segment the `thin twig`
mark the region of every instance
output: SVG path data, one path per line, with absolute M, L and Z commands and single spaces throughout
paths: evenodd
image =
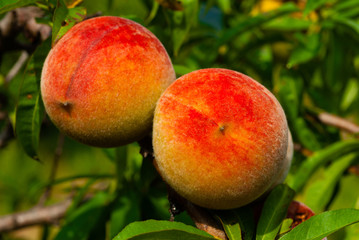
M 6 232 L 11 231 L 29 226 L 41 224 L 51 224 L 55 223 L 62 218 L 65 214 L 68 208 L 72 203 L 72 199 L 68 199 L 64 201 L 54 205 L 43 207 L 35 207 L 27 211 L 17 213 L 4 216 L 0 218 L 0 232 Z
M 353 134 L 358 134 L 359 132 L 359 126 L 343 118 L 324 112 L 318 114 L 318 119 L 323 123 L 340 129 Z

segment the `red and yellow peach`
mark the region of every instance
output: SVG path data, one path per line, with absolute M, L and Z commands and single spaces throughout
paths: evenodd
M 278 174 L 285 172 L 286 159 L 288 144 L 288 128 L 286 118 L 282 108 L 272 93 L 256 81 L 245 75 L 231 70 L 221 69 L 203 69 L 185 75 L 175 81 L 163 94 L 157 104 L 154 120 L 153 131 L 153 143 L 156 167 L 163 178 L 174 190 L 187 199 L 200 206 L 215 209 L 227 209 L 240 207 L 255 200 L 268 190 L 278 179 Z
M 47 113 L 57 127 L 71 137 L 79 141 L 90 145 L 102 147 L 112 147 L 126 144 L 139 139 L 150 132 L 152 124 L 153 114 L 157 100 L 165 89 L 175 80 L 175 73 L 169 57 L 161 42 L 146 28 L 130 20 L 118 17 L 98 17 L 81 22 L 68 31 L 56 44 L 50 52 L 44 64 L 41 82 L 41 91 L 43 100 Z

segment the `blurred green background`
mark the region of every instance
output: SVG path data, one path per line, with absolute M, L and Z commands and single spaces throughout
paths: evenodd
M 161 41 L 170 55 L 178 77 L 197 69 L 217 67 L 232 69 L 251 76 L 272 91 L 281 103 L 286 113 L 295 144 L 295 155 L 288 180 L 295 179 L 297 171 L 313 153 L 345 140 L 358 139 L 358 133 L 324 121 L 321 114 L 332 114 L 355 124 L 359 123 L 359 0 L 299 0 L 295 1 L 265 0 L 213 0 L 205 1 L 193 0 L 171 1 L 133 0 L 129 1 L 115 0 L 65 0 L 67 7 L 80 11 L 86 10 L 87 16 L 107 15 L 122 16 L 136 21 L 150 29 Z M 101 224 L 101 231 L 116 233 L 131 221 L 150 218 L 169 219 L 166 189 L 150 162 L 142 161 L 139 144 L 135 143 L 116 149 L 103 149 L 86 146 L 65 137 L 63 147 L 61 141 L 62 137 L 46 116 L 42 123 L 38 154 L 40 162 L 28 157 L 18 138 L 10 136 L 0 148 L 0 216 L 28 209 L 39 202 L 47 186 L 52 186 L 51 197 L 45 200 L 48 205 L 65 199 L 71 195 L 82 199 L 87 193 L 96 196 L 101 192 L 111 204 L 103 204 L 111 209 L 110 219 L 118 218 L 117 223 Z M 327 210 L 342 208 L 359 208 L 359 167 L 358 150 L 339 151 L 335 159 L 324 161 L 314 169 L 314 173 L 295 198 L 305 203 L 318 213 Z M 15 128 L 15 112 L 19 97 L 19 90 L 25 75 L 25 65 L 8 84 L 4 79 L 21 54 L 20 50 L 6 51 L 2 49 L 0 72 L 0 113 L 0 130 L 4 135 L 9 125 Z M 40 226 L 13 233 L 0 235 L 0 239 L 51 239 L 60 228 Z M 330 239 L 359 239 L 359 226 L 354 225 L 333 235 Z M 43 9 L 44 15 L 37 21 L 52 25 L 51 10 L 46 7 L 54 1 L 38 1 L 32 4 Z M 23 34 L 15 37 L 23 44 L 33 44 Z M 57 166 L 55 176 L 59 184 L 50 179 L 54 161 Z M 127 185 L 121 188 L 123 198 L 113 195 L 120 184 Z M 189 217 L 184 214 L 179 217 L 181 221 L 191 224 Z M 57 164 L 55 160 L 57 146 L 62 150 Z M 122 166 L 117 162 L 124 159 L 127 164 Z M 6 10 L 0 16 L 5 17 Z M 119 177 L 119 171 L 125 173 Z

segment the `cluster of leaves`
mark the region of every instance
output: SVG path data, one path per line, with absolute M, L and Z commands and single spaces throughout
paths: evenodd
M 170 55 L 178 76 L 201 68 L 218 67 L 236 70 L 251 76 L 273 91 L 285 110 L 292 134 L 297 147 L 292 168 L 286 181 L 287 185 L 281 185 L 274 189 L 266 199 L 260 216 L 256 218 L 252 205 L 229 211 L 211 211 L 212 215 L 221 223 L 229 239 L 320 239 L 340 229 L 332 239 L 354 239 L 358 234 L 358 226 L 345 227 L 359 221 L 359 192 L 351 190 L 359 184 L 358 169 L 359 141 L 356 134 L 345 133 L 337 128 L 323 124 L 318 117 L 324 111 L 359 122 L 359 51 L 356 47 L 359 42 L 359 5 L 357 0 L 309 0 L 305 1 L 251 0 L 246 1 L 216 0 L 205 1 L 195 0 L 135 0 L 131 1 L 109 0 L 102 1 L 88 0 L 3 0 L 0 4 L 0 15 L 16 8 L 35 5 L 44 11 L 44 16 L 38 21 L 52 26 L 52 36 L 36 48 L 23 72 L 17 75 L 19 80 L 7 85 L 2 80 L 7 71 L 5 67 L 1 67 L 0 94 L 5 96 L 7 105 L 4 109 L 12 119 L 11 123 L 16 131 L 16 139 L 30 157 L 42 160 L 39 152 L 40 130 L 44 123 L 44 111 L 39 90 L 41 70 L 44 60 L 52 45 L 75 24 L 86 17 L 98 14 L 122 16 L 138 22 L 150 29 L 163 43 Z M 56 234 L 55 239 L 216 239 L 205 232 L 195 228 L 189 216 L 184 213 L 176 217 L 176 222 L 163 221 L 169 218 L 166 188 L 151 164 L 138 153 L 139 145 L 131 144 L 120 148 L 102 150 L 116 168 L 115 174 L 86 176 L 88 181 L 76 194 L 61 227 Z M 291 230 L 291 219 L 286 219 L 287 208 L 294 198 L 303 202 L 318 214 Z M 100 179 L 109 178 L 116 184 L 94 194 L 91 199 L 83 203 L 92 186 Z M 2 56 L 3 66 L 10 66 L 13 62 L 13 54 Z M 47 184 L 54 185 L 85 176 L 80 175 L 57 180 Z M 45 230 L 43 240 L 50 236 Z M 0 120 L 2 129 L 4 120 Z

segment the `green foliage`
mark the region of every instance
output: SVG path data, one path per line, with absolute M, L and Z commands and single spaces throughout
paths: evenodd
M 359 222 L 359 210 L 355 209 L 341 209 L 337 210 L 325 212 L 312 217 L 310 219 L 299 225 L 291 231 L 279 239 L 281 240 L 320 240 L 339 229 L 357 222 Z
M 38 160 L 39 158 L 37 153 L 38 143 L 39 143 L 40 129 L 43 117 L 44 109 L 40 94 L 40 83 L 42 67 L 44 61 L 50 48 L 50 41 L 45 41 L 34 53 L 31 57 L 22 80 L 16 111 L 16 133 L 19 141 L 22 145 L 26 153 L 31 157 Z
M 270 194 L 267 198 L 264 204 L 262 212 L 258 223 L 256 240 L 274 240 L 279 232 L 281 224 L 285 217 L 286 216 L 289 205 L 293 199 L 295 193 L 292 189 L 285 185 L 279 185 L 272 190 Z
M 188 226 L 182 223 L 165 221 L 148 220 L 143 222 L 135 222 L 130 224 L 112 240 L 126 240 L 143 239 L 174 240 L 178 239 L 198 240 L 215 239 L 214 237 L 203 231 L 197 229 L 191 226 Z
M 231 69 L 245 73 L 269 88 L 277 97 L 284 109 L 295 144 L 295 153 L 292 167 L 284 185 L 280 185 L 254 203 L 238 209 L 223 211 L 211 210 L 210 214 L 223 228 L 229 239 L 322 239 L 325 235 L 330 240 L 357 240 L 359 218 L 358 165 L 359 144 L 358 133 L 343 130 L 341 126 L 323 121 L 320 117 L 320 113 L 330 113 L 359 124 L 359 48 L 359 0 L 310 0 L 304 1 L 253 0 L 249 1 L 217 0 L 205 1 L 201 0 L 165 1 L 153 0 L 100 0 L 1 0 L 0 5 L 1 19 L 10 11 L 20 7 L 35 6 L 42 10 L 42 15 L 36 18 L 37 22 L 51 26 L 53 32 L 46 41 L 30 38 L 26 32 L 21 32 L 0 44 L 0 170 L 0 213 L 5 214 L 27 209 L 36 204 L 45 189 L 52 189 L 54 195 L 46 202 L 51 204 L 71 195 L 73 200 L 59 229 L 45 224 L 42 239 L 193 239 L 216 239 L 203 231 L 196 229 L 189 215 L 185 212 L 175 217 L 175 222 L 165 221 L 170 218 L 167 189 L 148 156 L 144 158 L 139 154 L 140 146 L 136 143 L 113 149 L 98 149 L 82 145 L 66 138 L 62 147 L 57 141 L 58 132 L 44 115 L 40 90 L 40 77 L 44 60 L 51 47 L 74 25 L 86 18 L 101 15 L 122 16 L 136 21 L 150 29 L 161 41 L 171 57 L 177 77 L 201 68 L 218 67 Z M 318 214 L 292 229 L 293 220 L 286 217 L 288 206 L 293 198 L 303 202 Z M 27 51 L 30 57 L 13 78 L 8 79 L 9 73 L 23 51 Z M 49 178 L 51 165 L 57 166 L 56 161 L 58 154 L 60 158 L 55 179 Z M 15 236 L 0 233 L 0 238 L 12 240 Z M 26 155 L 43 163 L 32 162 Z M 15 138 L 11 134 L 14 128 Z

